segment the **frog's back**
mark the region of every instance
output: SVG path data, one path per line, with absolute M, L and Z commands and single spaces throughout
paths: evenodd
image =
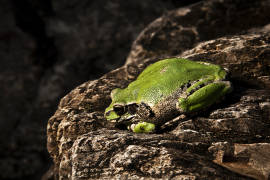
M 206 76 L 211 75 L 216 73 L 220 67 L 215 65 L 211 65 L 211 66 L 204 64 L 184 59 L 174 58 L 172 59 L 167 59 L 159 61 L 149 66 L 138 76 L 137 80 L 129 84 L 129 86 L 124 90 L 129 93 L 129 98 L 133 98 L 137 102 L 146 101 L 149 103 L 153 104 L 157 103 L 160 99 L 167 97 L 177 90 L 189 81 L 194 81 Z

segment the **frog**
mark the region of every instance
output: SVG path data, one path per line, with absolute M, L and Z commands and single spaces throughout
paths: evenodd
M 117 125 L 121 124 L 129 130 L 135 133 L 154 133 L 161 126 L 178 116 L 183 115 L 191 115 L 207 109 L 214 104 L 222 101 L 227 94 L 231 92 L 233 88 L 231 83 L 228 79 L 228 69 L 222 67 L 208 62 L 199 61 L 195 61 L 183 58 L 170 58 L 166 59 L 160 60 L 148 66 L 138 75 L 137 79 L 132 82 L 125 88 L 116 88 L 111 91 L 111 104 L 105 109 L 104 116 L 108 121 Z

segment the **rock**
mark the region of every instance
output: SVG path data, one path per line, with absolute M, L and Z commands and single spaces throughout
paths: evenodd
M 0 114 L 0 179 L 39 179 L 52 163 L 46 148 L 46 127 L 49 117 L 53 115 L 61 98 L 72 89 L 87 80 L 96 78 L 123 63 L 128 53 L 131 43 L 144 26 L 167 10 L 183 5 L 167 1 L 160 0 L 144 1 L 132 1 L 120 0 L 112 2 L 104 1 L 64 1 L 8 0 L 1 0 L 0 5 L 0 55 L 1 59 L 0 74 L 0 105 L 1 109 Z
M 252 1 L 238 0 L 234 1 L 224 0 L 212 0 L 210 1 L 205 1 L 169 12 L 151 23 L 151 24 L 142 31 L 131 47 L 131 51 L 127 59 L 126 64 L 133 62 L 142 63 L 149 58 L 153 59 L 154 58 L 160 59 L 173 56 L 177 56 L 187 49 L 191 49 L 199 42 L 214 39 L 225 35 L 242 34 L 251 29 L 269 24 L 270 14 L 269 10 L 270 4 L 268 0 L 258 1 Z
M 214 162 L 222 166 L 244 175 L 252 177 L 256 179 L 269 179 L 270 167 L 270 152 L 269 154 L 270 145 L 269 143 L 265 143 L 243 144 L 238 144 L 236 143 L 232 145 L 227 142 L 217 142 L 212 145 L 208 150 L 214 152 L 216 158 Z
M 270 6 L 270 1 L 246 1 L 245 7 L 240 6 L 241 0 L 235 2 L 235 4 L 230 1 L 218 1 L 212 0 L 183 9 L 170 12 L 157 20 L 144 30 L 133 45 L 129 58 L 125 65 L 111 72 L 96 80 L 86 82 L 74 89 L 62 99 L 55 114 L 49 119 L 47 132 L 48 136 L 48 150 L 54 161 L 55 167 L 54 171 L 56 179 L 168 179 L 224 179 L 228 178 L 235 179 L 267 179 L 269 175 L 268 162 L 266 168 L 261 168 L 268 158 L 270 135 L 270 113 L 270 100 L 269 81 L 270 77 L 269 44 L 270 34 L 267 27 L 257 27 L 266 25 L 267 12 L 264 8 Z M 206 111 L 177 124 L 171 129 L 160 134 L 137 134 L 118 129 L 103 118 L 104 109 L 110 104 L 110 91 L 115 88 L 123 88 L 134 79 L 147 65 L 167 56 L 176 56 L 219 64 L 230 70 L 230 76 L 235 90 L 221 102 Z M 180 27 L 186 24 L 194 29 L 203 29 L 193 35 L 189 33 L 185 34 L 185 28 L 174 29 L 174 34 L 170 31 L 178 22 Z M 225 24 L 234 22 L 236 26 L 230 28 L 224 25 L 225 29 L 219 32 L 222 20 L 214 19 L 223 16 Z M 187 39 L 192 38 L 196 40 L 183 48 L 181 39 Z M 246 17 L 254 18 L 254 14 L 258 19 L 253 25 L 245 21 Z M 206 20 L 197 21 L 201 10 L 205 13 Z M 162 45 L 171 38 L 176 38 L 175 43 Z M 241 20 L 233 17 L 240 17 L 244 17 L 243 24 L 239 24 Z M 254 156 L 257 151 L 266 156 Z M 209 41 L 198 43 L 200 41 L 215 38 Z M 251 174 L 247 169 L 252 169 Z M 208 33 L 206 27 L 210 28 Z M 264 12 L 259 14 L 254 12 Z
M 225 178 L 226 176 L 221 173 L 222 171 L 216 173 L 213 167 L 219 169 L 221 168 L 206 160 L 208 159 L 199 153 L 208 147 L 206 144 L 200 143 L 195 144 L 183 142 L 173 136 L 136 134 L 119 131 L 102 129 L 100 130 L 84 134 L 77 138 L 73 145 L 72 150 L 71 161 L 67 161 L 72 164 L 71 175 L 70 177 L 65 177 L 63 178 L 84 179 L 101 179 L 105 178 L 120 179 L 160 178 L 165 179 L 180 178 L 188 177 L 195 180 L 196 174 L 200 174 L 202 177 L 212 177 L 203 175 L 208 173 L 215 177 L 215 176 Z M 231 177 L 239 177 L 236 174 Z

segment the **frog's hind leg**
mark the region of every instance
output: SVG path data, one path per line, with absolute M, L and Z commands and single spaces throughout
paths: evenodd
M 231 83 L 228 81 L 214 81 L 194 91 L 195 92 L 191 91 L 191 93 L 185 97 L 179 97 L 177 105 L 181 112 L 191 112 L 206 108 L 206 107 L 210 106 L 216 102 L 220 99 L 226 94 L 230 92 L 231 92 L 232 88 Z

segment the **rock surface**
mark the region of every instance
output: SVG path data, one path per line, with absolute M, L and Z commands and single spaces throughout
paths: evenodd
M 251 29 L 254 28 L 263 26 L 269 23 L 270 19 L 270 14 L 269 10 L 270 6 L 269 1 L 265 0 L 260 1 L 244 0 L 238 0 L 234 1 L 226 0 L 209 0 L 211 1 L 206 1 L 195 4 L 190 7 L 182 8 L 168 13 L 152 22 L 149 26 L 145 28 L 134 42 L 132 46 L 131 51 L 127 59 L 126 64 L 134 61 L 140 63 L 144 62 L 148 58 L 155 58 L 159 59 L 165 57 L 177 56 L 186 50 L 194 47 L 199 42 L 214 39 L 226 35 L 242 34 Z
M 86 82 L 74 89 L 62 99 L 55 114 L 50 119 L 48 123 L 48 149 L 55 163 L 54 175 L 56 179 L 137 179 L 141 178 L 152 179 L 253 179 L 269 179 L 270 125 L 270 93 L 269 89 L 270 79 L 270 46 L 269 42 L 270 36 L 269 26 L 261 27 L 268 23 L 266 7 L 270 7 L 270 1 L 245 1 L 245 7 L 239 5 L 244 1 L 238 0 L 233 3 L 229 0 L 219 1 L 212 0 L 183 9 L 172 11 L 157 20 L 146 28 L 137 39 L 133 45 L 128 61 L 124 66 L 109 73 L 97 80 Z M 147 65 L 167 56 L 176 56 L 219 64 L 230 70 L 234 91 L 220 103 L 195 117 L 179 123 L 173 129 L 161 134 L 136 134 L 118 129 L 104 119 L 103 114 L 104 110 L 110 103 L 110 91 L 117 87 L 123 88 L 137 76 Z M 257 22 L 251 23 L 244 21 L 247 17 L 255 18 Z M 202 10 L 207 18 L 197 20 Z M 182 42 L 190 41 L 189 38 L 196 39 L 182 47 Z M 195 44 L 200 41 L 213 38 L 212 40 Z M 194 28 L 179 28 L 186 25 Z M 221 25 L 226 28 L 221 32 Z M 171 44 L 169 40 L 176 38 Z M 240 16 L 245 19 L 240 20 Z
M 247 175 L 256 179 L 269 179 L 270 160 L 270 152 L 269 154 L 270 145 L 269 143 L 265 143 L 243 144 L 238 144 L 236 143 L 232 145 L 227 142 L 220 143 L 214 143 L 209 149 L 210 151 L 215 152 L 215 158 L 214 162 L 226 168 L 239 173 L 240 174 Z
M 0 0 L 0 56 L 1 60 L 0 73 L 0 155 L 0 179 L 35 179 L 39 179 L 52 163 L 46 148 L 46 133 L 47 121 L 54 113 L 61 98 L 75 87 L 89 79 L 94 79 L 124 63 L 132 42 L 144 26 L 168 10 L 184 5 L 168 1 L 159 0 L 145 1 L 133 1 L 119 0 L 111 2 L 104 0 L 71 0 L 67 1 L 37 0 Z

